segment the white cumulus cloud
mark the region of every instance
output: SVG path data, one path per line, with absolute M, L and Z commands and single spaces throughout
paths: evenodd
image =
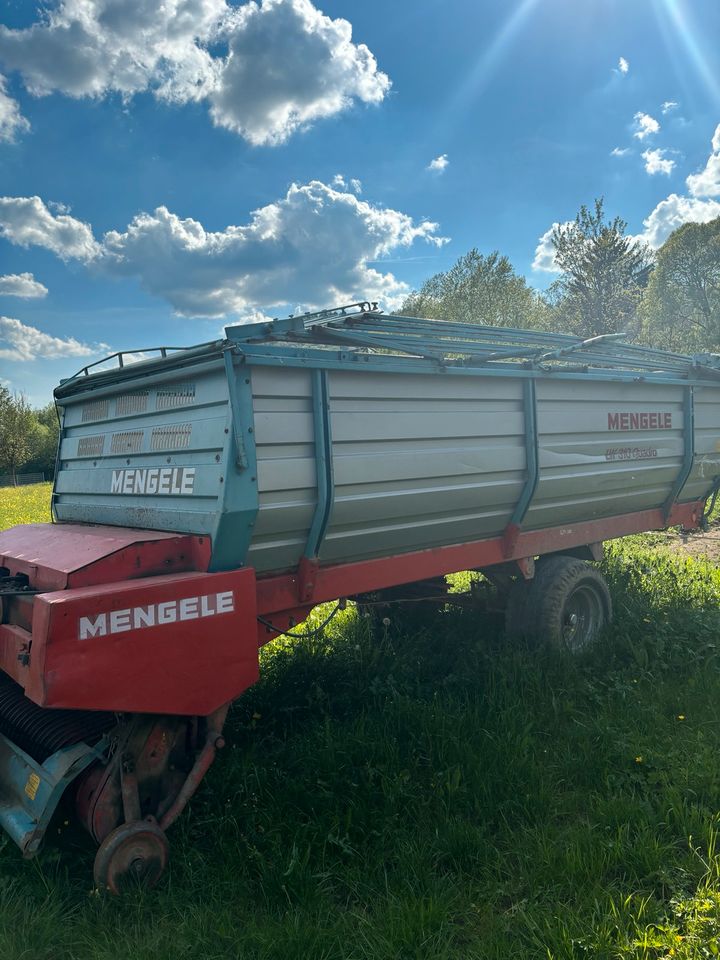
M 705 223 L 720 216 L 720 203 L 713 200 L 705 200 L 685 197 L 673 193 L 659 203 L 643 222 L 645 229 L 637 239 L 644 241 L 655 249 L 662 245 L 667 238 L 673 231 L 687 222 Z
M 360 182 L 337 175 L 332 185 L 317 181 L 291 185 L 285 196 L 252 212 L 246 224 L 232 224 L 220 231 L 208 231 L 198 220 L 184 219 L 164 207 L 137 215 L 125 229 L 110 231 L 97 241 L 90 226 L 66 213 L 53 213 L 40 197 L 0 197 L 0 236 L 19 246 L 42 246 L 65 260 L 75 259 L 106 274 L 136 278 L 144 289 L 171 304 L 178 313 L 189 316 L 219 317 L 290 304 L 318 307 L 349 299 L 377 299 L 392 309 L 408 292 L 408 286 L 382 267 L 383 258 L 420 240 L 438 247 L 449 241 L 438 233 L 438 224 L 425 220 L 417 221 L 401 211 L 375 205 L 359 197 Z M 17 284 L 21 281 L 36 283 L 30 274 L 7 278 Z
M 37 22 L 24 29 L 0 28 L 0 57 L 7 69 L 19 71 L 29 91 L 38 97 L 55 91 L 74 97 L 100 97 L 112 91 L 127 97 L 151 88 L 162 99 L 184 101 L 202 95 L 203 89 L 214 80 L 213 60 L 204 45 L 214 37 L 228 8 L 223 0 L 88 0 L 60 0 L 55 9 L 45 11 Z
M 15 142 L 20 134 L 27 132 L 30 128 L 29 122 L 21 113 L 18 103 L 7 93 L 5 76 L 0 75 L 0 143 L 4 142 L 11 143 Z
M 552 241 L 553 234 L 557 228 L 572 226 L 573 221 L 567 221 L 563 223 L 554 222 L 551 226 L 539 239 L 535 252 L 532 268 L 534 270 L 552 273 L 560 273 L 561 271 L 555 260 L 555 250 Z
M 379 299 L 392 308 L 408 291 L 406 283 L 367 264 L 420 239 L 440 247 L 447 239 L 437 235 L 438 225 L 425 220 L 418 222 L 396 210 L 379 207 L 317 180 L 303 185 L 292 184 L 285 197 L 253 212 L 247 225 L 232 225 L 221 231 L 209 232 L 196 220 L 182 219 L 164 207 L 137 216 L 124 232 L 112 231 L 105 235 L 100 267 L 113 274 L 137 277 L 146 291 L 168 301 L 179 313 L 190 316 L 220 316 L 293 303 L 312 308 L 357 298 Z
M 39 358 L 51 358 L 92 355 L 94 348 L 73 338 L 57 338 L 43 332 L 35 327 L 27 325 L 16 319 L 0 316 L 0 360 L 29 361 Z
M 391 86 L 388 77 L 377 69 L 376 59 L 366 45 L 352 43 L 352 25 L 344 19 L 332 20 L 314 7 L 310 0 L 263 0 L 262 4 L 248 3 L 234 10 L 227 19 L 225 29 L 228 40 L 228 54 L 218 71 L 217 81 L 210 94 L 211 114 L 216 124 L 239 133 L 253 144 L 278 144 L 286 141 L 291 134 L 318 119 L 331 116 L 349 107 L 355 99 L 368 103 L 379 103 Z
M 671 100 L 667 100 L 662 103 L 661 108 L 663 114 L 666 114 L 678 107 L 678 102 Z
M 635 241 L 647 244 L 653 249 L 658 249 L 672 233 L 686 222 L 706 223 L 720 216 L 720 204 L 717 200 L 684 196 L 672 193 L 667 197 L 659 202 L 643 222 L 644 230 L 639 234 L 629 238 Z M 559 225 L 553 224 L 540 239 L 536 248 L 533 269 L 549 272 L 559 272 L 554 260 L 554 252 L 551 241 L 553 231 Z
M 426 169 L 432 172 L 439 173 L 443 173 L 449 164 L 449 160 L 447 154 L 443 154 L 431 160 Z
M 43 201 L 37 196 L 32 197 L 0 197 L 0 236 L 17 245 L 25 247 L 38 246 L 48 249 L 64 260 L 73 259 L 88 261 L 97 255 L 99 248 L 88 225 L 67 214 L 53 214 Z
M 692 195 L 687 197 L 673 192 L 657 204 L 643 222 L 644 231 L 633 239 L 647 243 L 653 249 L 659 248 L 672 232 L 687 222 L 706 223 L 720 216 L 720 202 L 709 198 L 711 194 L 720 197 L 720 184 L 714 179 L 718 168 L 714 165 L 713 160 L 720 152 L 720 124 L 715 131 L 712 141 L 712 152 L 705 169 L 701 173 L 688 176 L 686 181 Z M 652 154 L 658 151 L 644 151 L 643 156 L 648 163 L 646 154 Z
M 642 140 L 651 135 L 657 133 L 660 129 L 660 125 L 658 121 L 648 114 L 641 112 L 636 112 L 634 116 L 634 123 L 635 127 L 633 135 L 637 138 Z
M 351 178 L 347 181 L 343 174 L 335 174 L 331 182 L 332 186 L 344 191 L 350 190 L 356 194 L 360 194 L 362 191 L 362 182 L 356 178 Z
M 41 283 L 35 280 L 33 274 L 25 272 L 20 274 L 11 274 L 0 276 L 0 296 L 12 296 L 24 299 L 44 298 L 48 293 L 48 289 Z
M 642 153 L 642 157 L 645 162 L 645 169 L 648 174 L 653 175 L 659 173 L 669 175 L 675 166 L 675 160 L 666 157 L 666 151 L 662 149 L 656 149 L 652 150 L 648 149 Z
M 610 156 L 618 157 L 622 157 L 627 155 L 631 152 L 630 148 L 623 148 L 615 147 L 611 152 Z
M 712 197 L 720 195 L 720 123 L 714 133 L 712 140 L 712 151 L 708 159 L 704 170 L 699 173 L 689 175 L 686 180 L 689 191 L 695 197 Z
M 621 74 L 627 74 L 629 70 L 629 63 L 626 58 L 620 56 L 618 62 L 618 69 Z
M 238 133 L 255 145 L 277 145 L 315 121 L 346 109 L 354 102 L 379 103 L 390 88 L 389 78 L 378 69 L 376 59 L 366 45 L 352 42 L 352 26 L 347 20 L 327 17 L 308 0 L 263 0 L 232 6 L 222 0 L 62 0 L 55 9 L 45 12 L 37 22 L 21 30 L 0 26 L 0 60 L 7 70 L 19 71 L 30 93 L 40 96 L 56 91 L 72 97 L 102 97 L 116 92 L 126 99 L 146 90 L 164 102 L 207 101 L 214 123 Z

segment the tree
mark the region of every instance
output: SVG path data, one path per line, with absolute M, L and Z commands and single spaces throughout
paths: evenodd
M 668 349 L 689 352 L 720 352 L 720 217 L 705 224 L 686 223 L 671 234 L 657 253 L 657 265 L 651 277 L 642 304 L 643 339 L 652 344 Z
M 7 388 L 0 386 L 0 469 L 8 471 L 15 480 L 17 472 L 32 456 L 37 440 L 36 419 L 25 397 L 21 394 L 12 395 Z
M 59 424 L 56 409 L 54 403 L 50 402 L 45 407 L 33 410 L 35 420 L 32 458 L 24 464 L 24 470 L 31 473 L 40 472 L 45 474 L 46 480 L 54 476 L 59 436 Z
M 408 296 L 397 313 L 402 315 L 494 326 L 527 327 L 543 326 L 547 312 L 544 302 L 527 284 L 526 280 L 515 272 L 508 258 L 495 251 L 484 257 L 476 248 L 458 259 L 447 272 L 438 273 L 426 281 L 421 288 Z
M 593 211 L 583 205 L 572 223 L 555 227 L 552 238 L 556 263 L 563 273 L 554 286 L 556 325 L 584 337 L 620 332 L 636 333 L 639 325 L 638 309 L 652 266 L 652 254 L 647 246 L 625 235 L 627 223 L 618 217 L 608 221 L 605 216 L 603 198 L 596 199 Z

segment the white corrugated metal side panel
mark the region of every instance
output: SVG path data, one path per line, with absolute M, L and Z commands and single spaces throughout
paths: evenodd
M 260 507 L 247 562 L 259 571 L 296 567 L 304 550 L 316 502 L 316 472 L 310 371 L 277 367 L 255 367 L 252 372 L 259 501 Z
M 683 449 L 683 388 L 670 385 L 572 380 L 540 380 L 537 385 L 540 479 L 533 502 L 523 527 L 535 529 L 612 516 L 658 507 L 663 504 L 682 465 Z M 609 415 L 644 414 L 671 414 L 672 429 L 613 430 L 609 428 Z
M 509 521 L 526 481 L 525 430 L 521 378 L 404 375 L 334 370 L 329 372 L 330 413 L 335 484 L 332 517 L 320 554 L 324 563 L 348 562 L 500 535 Z M 604 381 L 539 379 L 537 385 L 540 480 L 523 528 L 534 529 L 620 515 L 663 505 L 683 464 L 683 387 L 673 385 Z M 310 372 L 272 367 L 254 370 L 260 511 L 249 561 L 261 571 L 294 567 L 303 553 L 317 497 Z M 698 388 L 695 411 L 697 456 L 683 499 L 704 494 L 720 467 L 720 388 Z M 610 429 L 609 415 L 669 414 L 669 428 Z
M 490 536 L 503 530 L 522 488 L 525 460 L 521 384 L 516 380 L 331 371 L 329 384 L 336 501 L 320 558 L 326 562 L 339 562 L 396 553 Z
M 684 501 L 704 496 L 707 492 L 709 485 L 720 476 L 720 387 L 711 386 L 694 388 L 695 450 L 695 456 L 693 469 L 681 497 Z

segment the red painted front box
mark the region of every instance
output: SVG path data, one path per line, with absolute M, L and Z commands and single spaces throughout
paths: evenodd
M 26 694 L 41 706 L 125 712 L 206 715 L 236 697 L 258 679 L 255 574 L 251 568 L 226 573 L 173 575 L 39 594 L 34 601 L 30 665 L 24 681 Z

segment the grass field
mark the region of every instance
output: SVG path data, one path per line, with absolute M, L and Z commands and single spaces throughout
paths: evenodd
M 578 659 L 506 644 L 499 622 L 465 612 L 442 611 L 433 619 L 400 615 L 375 636 L 351 608 L 334 621 L 323 640 L 279 644 L 265 653 L 263 680 L 237 704 L 229 722 L 228 743 L 187 813 L 170 831 L 172 864 L 159 890 L 115 900 L 91 893 L 92 844 L 78 831 L 59 821 L 41 857 L 25 863 L 9 841 L 0 850 L 0 959 L 5 960 L 195 960 L 323 960 L 485 958 L 706 958 L 720 956 L 720 572 L 707 562 L 684 558 L 637 539 L 610 547 L 605 565 L 616 609 L 616 624 L 597 648 Z M 2 523 L 46 517 L 47 489 L 14 490 L 11 506 L 0 490 Z
M 38 522 L 46 522 L 50 520 L 50 497 L 52 486 L 51 482 L 27 486 L 9 487 L 0 487 L 0 530 L 14 525 Z

